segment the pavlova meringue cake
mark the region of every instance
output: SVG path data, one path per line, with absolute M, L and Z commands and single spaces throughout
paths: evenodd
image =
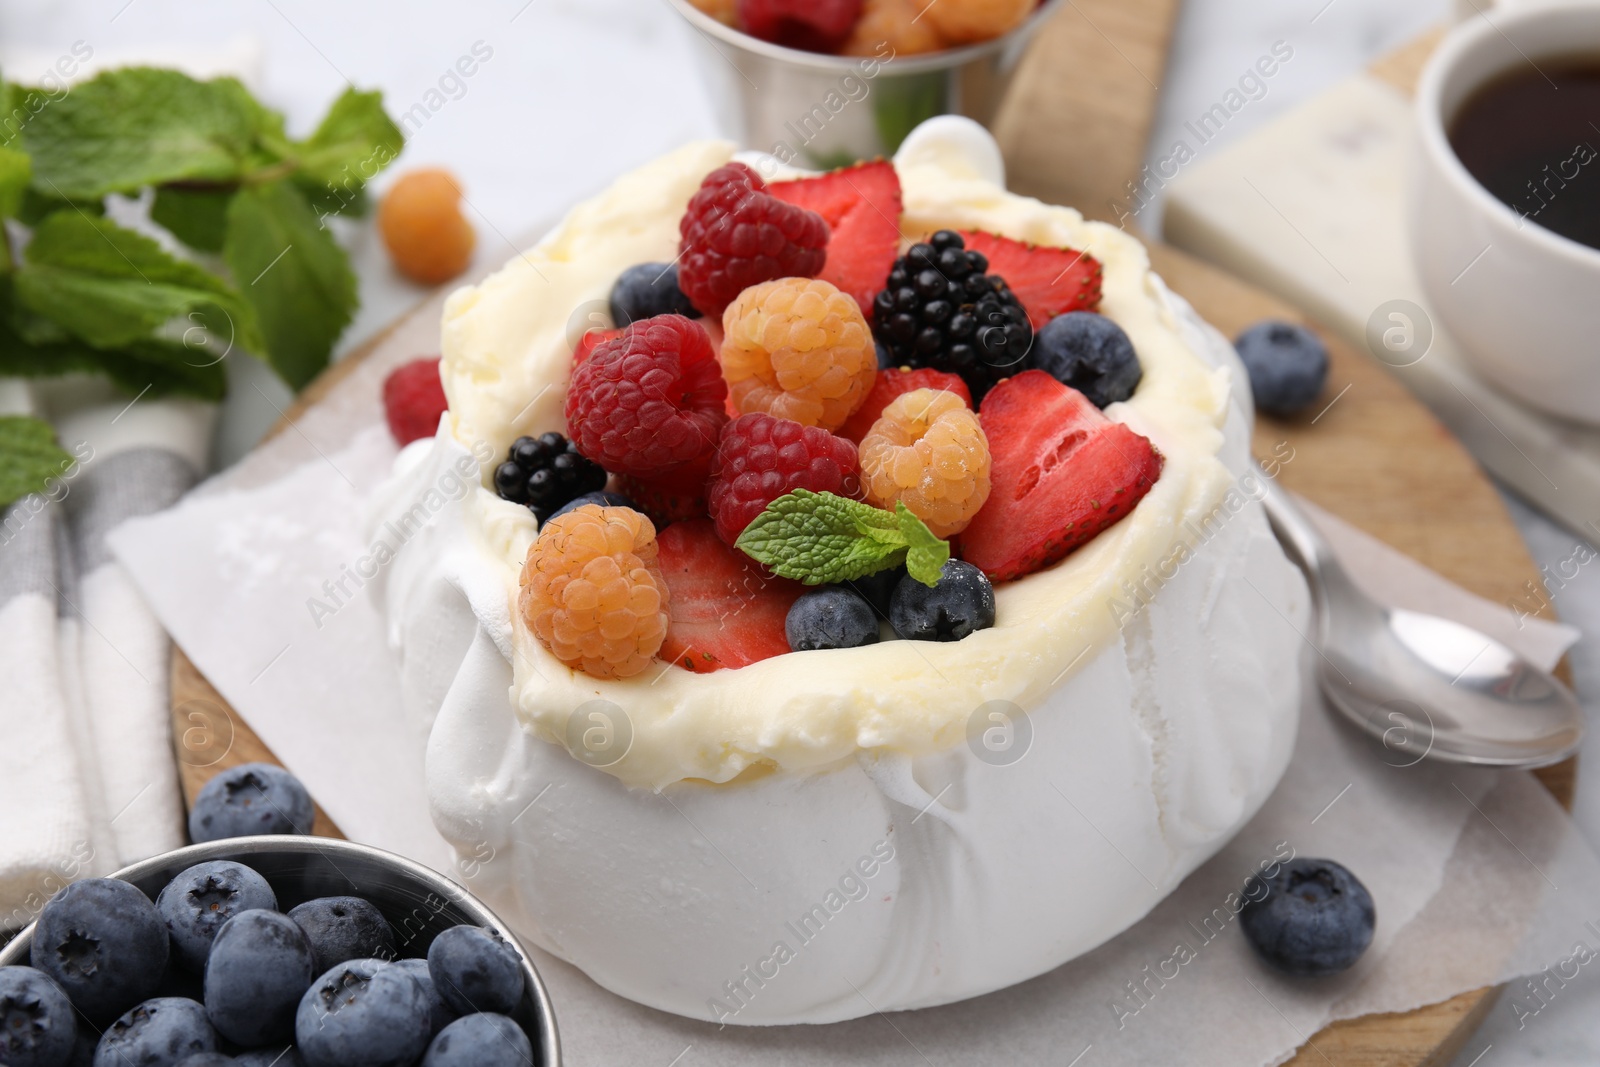
M 896 254 L 945 230 L 1086 253 L 1102 267 L 1095 310 L 1122 330 L 1137 356 L 1136 389 L 1096 408 L 1037 369 L 1028 382 L 1061 393 L 1155 459 L 1136 506 L 1096 520 L 1087 542 L 1062 542 L 1026 567 L 990 567 L 992 618 L 936 641 L 871 636 L 705 664 L 676 628 L 688 625 L 672 530 L 724 547 L 707 518 L 656 526 L 608 498 L 540 523 L 529 505 L 497 493 L 497 466 L 519 438 L 559 432 L 596 463 L 591 373 L 581 332 L 630 266 L 674 262 L 700 275 L 684 216 L 699 189 L 735 156 L 728 143 L 694 143 L 621 178 L 483 284 L 454 293 L 444 314 L 442 375 L 450 409 L 435 438 L 406 449 L 372 519 L 415 530 L 381 581 L 412 723 L 428 733 L 427 784 L 435 823 L 459 854 L 457 875 L 522 935 L 622 996 L 672 1013 L 737 1024 L 821 1023 L 969 998 L 1036 976 L 1096 947 L 1137 921 L 1253 816 L 1284 772 L 1295 735 L 1308 590 L 1273 538 L 1251 487 L 1249 402 L 1230 345 L 1162 284 L 1135 238 L 1070 210 L 1007 193 L 994 141 L 967 120 L 941 118 L 916 130 L 892 162 L 903 203 Z M 629 658 L 573 651 L 575 609 L 540 572 L 559 533 L 566 553 L 602 528 L 631 540 L 616 595 L 638 610 L 615 627 Z M 974 530 L 1053 471 L 1048 456 L 1016 477 L 987 400 L 974 412 L 947 391 L 933 394 L 983 447 L 959 516 L 919 514 L 930 543 L 981 556 Z M 723 362 L 735 414 L 762 391 L 732 378 L 734 336 L 761 338 L 744 319 L 755 285 L 717 315 L 697 318 Z M 828 500 L 864 496 L 890 527 L 902 509 L 874 496 L 869 460 L 893 404 L 860 441 L 861 471 Z M 479 485 L 419 529 L 406 521 L 427 491 L 463 475 Z M 851 353 L 864 342 L 851 311 L 830 328 L 847 375 L 875 381 Z M 622 366 L 639 326 L 594 348 L 595 367 Z M 795 643 L 798 583 L 777 608 L 778 639 Z M 799 176 L 766 157 L 739 156 L 770 183 Z M 801 281 L 793 299 L 836 300 L 833 285 Z M 974 384 L 1016 404 L 1021 377 Z M 914 552 L 900 551 L 912 571 L 893 592 L 919 603 Z M 1001 510 L 991 542 L 1027 525 Z M 829 394 L 835 407 L 864 404 L 848 383 Z M 711 281 L 682 279 L 700 307 Z M 838 413 L 807 416 L 825 439 Z

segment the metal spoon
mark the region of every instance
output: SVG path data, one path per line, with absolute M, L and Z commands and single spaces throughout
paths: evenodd
M 1380 739 L 1389 750 L 1420 759 L 1502 767 L 1537 767 L 1562 761 L 1578 749 L 1583 729 L 1583 713 L 1573 693 L 1557 679 L 1486 634 L 1441 617 L 1380 605 L 1356 587 L 1325 539 L 1287 493 L 1265 479 L 1270 488 L 1263 500 L 1271 526 L 1291 557 L 1304 569 L 1313 595 L 1316 616 L 1319 682 L 1328 700 L 1364 731 Z

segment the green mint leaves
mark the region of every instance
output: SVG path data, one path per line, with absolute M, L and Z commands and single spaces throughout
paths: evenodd
M 220 399 L 227 385 L 222 360 L 235 352 L 260 356 L 297 390 L 323 369 L 357 305 L 357 285 L 346 254 L 327 225 L 330 216 L 365 212 L 365 183 L 396 158 L 404 144 L 401 132 L 383 111 L 380 93 L 347 89 L 305 141 L 290 140 L 281 115 L 261 104 L 231 77 L 201 82 L 175 71 L 131 67 L 105 73 L 58 97 L 0 82 L 0 103 L 13 102 L 20 122 L 0 131 L 0 219 L 12 220 L 0 242 L 0 374 L 49 375 L 85 370 L 104 374 L 130 391 Z M 140 198 L 152 189 L 149 217 L 173 239 L 160 241 L 119 222 L 127 213 L 104 209 L 116 197 Z
M 54 432 L 47 422 L 34 418 L 19 416 L 0 416 L 0 509 L 28 494 L 45 491 L 48 479 L 59 477 L 73 466 L 76 461 L 57 444 Z
M 736 546 L 780 576 L 799 580 L 808 585 L 826 584 L 859 578 L 904 563 L 913 579 L 933 587 L 950 555 L 949 543 L 934 536 L 925 524 L 900 503 L 894 513 L 832 494 L 797 489 L 773 501 L 738 537 Z

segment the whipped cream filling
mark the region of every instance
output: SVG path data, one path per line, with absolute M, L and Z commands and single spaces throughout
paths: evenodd
M 1192 531 L 1209 527 L 1234 479 L 1219 457 L 1229 405 L 1229 372 L 1200 358 L 1138 240 L 1071 210 L 1009 193 L 961 125 L 934 122 L 912 136 L 895 159 L 905 197 L 902 236 L 911 241 L 939 228 L 979 228 L 1029 242 L 1078 248 L 1095 256 L 1105 268 L 1102 310 L 1128 332 L 1143 364 L 1144 378 L 1132 399 L 1105 411 L 1151 439 L 1165 456 L 1162 477 L 1132 514 L 1054 567 L 996 589 L 997 626 L 950 645 L 896 640 L 866 647 L 783 655 L 744 668 L 699 675 L 665 663 L 632 679 L 605 682 L 572 670 L 555 660 L 518 620 L 496 638 L 513 667 L 512 702 L 523 722 L 542 738 L 566 746 L 573 717 L 597 698 L 620 708 L 632 737 L 625 756 L 603 769 L 626 783 L 656 789 L 690 778 L 716 784 L 769 771 L 807 771 L 837 766 L 862 750 L 917 755 L 945 750 L 963 740 L 975 710 L 995 700 L 1032 709 L 1113 641 L 1152 580 L 1187 562 Z M 675 258 L 680 214 L 705 174 L 734 155 L 730 144 L 697 142 L 623 177 L 604 193 L 578 206 L 539 244 L 480 285 L 456 292 L 444 311 L 442 376 L 450 403 L 449 430 L 459 445 L 500 456 L 520 434 L 565 430 L 562 407 L 574 341 L 583 329 L 603 320 L 606 297 L 617 274 L 634 263 Z M 506 603 L 493 614 L 513 619 L 518 570 L 537 529 L 529 513 L 483 487 L 468 499 L 466 535 L 501 576 Z

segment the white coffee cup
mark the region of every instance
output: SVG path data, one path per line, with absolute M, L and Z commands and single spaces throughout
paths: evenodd
M 1415 100 L 1421 141 L 1411 177 L 1409 214 L 1412 251 L 1427 299 L 1440 321 L 1484 378 L 1544 411 L 1600 425 L 1600 250 L 1561 236 L 1503 204 L 1469 173 L 1449 144 L 1446 131 L 1464 102 L 1480 87 L 1513 70 L 1556 57 L 1591 56 L 1600 63 L 1600 4 L 1593 0 L 1493 10 L 1456 27 L 1446 38 L 1425 67 Z M 1591 143 L 1600 148 L 1600 132 Z

